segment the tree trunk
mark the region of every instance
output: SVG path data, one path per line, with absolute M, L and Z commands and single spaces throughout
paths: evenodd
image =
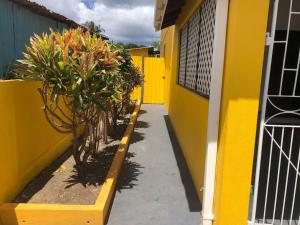
M 106 110 L 104 113 L 104 136 L 103 140 L 106 145 L 108 142 L 108 122 L 109 124 L 108 114 Z
M 76 129 L 74 129 L 73 134 L 73 144 L 72 148 L 73 152 L 73 156 L 76 166 L 76 168 L 78 172 L 79 177 L 83 178 L 84 176 L 84 170 L 83 165 L 80 158 L 81 153 L 79 149 L 78 141 L 78 137 L 77 134 Z

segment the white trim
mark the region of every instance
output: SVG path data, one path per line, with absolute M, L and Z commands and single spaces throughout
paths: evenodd
M 156 31 L 158 31 L 160 27 L 161 21 L 162 20 L 161 13 L 164 9 L 164 0 L 156 0 L 155 3 L 154 19 L 153 23 Z
M 254 225 L 272 225 L 274 224 L 261 223 L 255 223 Z M 248 225 L 252 225 L 254 224 L 252 222 L 248 221 Z
M 159 30 L 161 30 L 162 25 L 165 13 L 168 2 L 168 0 L 163 0 L 163 11 L 161 11 L 161 19 L 160 23 Z
M 164 15 L 166 10 L 166 5 L 167 7 L 168 0 L 156 0 L 155 3 L 154 21 L 154 25 L 155 31 L 161 30 L 161 28 L 163 20 Z
M 220 108 L 222 92 L 223 74 L 224 63 L 226 42 L 227 28 L 227 20 L 228 12 L 229 0 L 216 0 L 215 36 L 214 41 L 214 48 L 213 57 L 210 95 L 209 104 L 208 122 L 207 139 L 206 154 L 205 167 L 204 186 L 203 201 L 203 208 L 202 212 L 203 216 L 203 225 L 212 225 L 214 215 L 213 212 L 215 184 L 216 164 L 217 157 L 218 139 L 219 126 Z

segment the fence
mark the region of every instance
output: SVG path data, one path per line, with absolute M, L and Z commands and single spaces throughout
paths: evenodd
M 134 91 L 132 95 L 132 99 L 136 99 L 140 98 L 143 99 L 143 103 L 150 104 L 163 104 L 164 102 L 165 77 L 165 67 L 163 58 L 148 57 L 136 56 L 132 56 L 134 65 L 140 68 L 141 72 L 144 76 L 144 83 L 142 87 L 138 88 Z

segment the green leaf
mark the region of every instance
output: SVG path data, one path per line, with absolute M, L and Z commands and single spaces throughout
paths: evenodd
M 59 61 L 58 64 L 60 70 L 64 70 L 65 66 L 64 62 L 63 61 Z
M 77 87 L 77 83 L 73 83 L 71 88 L 73 92 Z
M 79 101 L 81 108 L 83 105 L 83 99 L 81 95 L 78 96 Z

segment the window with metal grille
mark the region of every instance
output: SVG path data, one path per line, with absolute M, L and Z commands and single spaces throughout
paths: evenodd
M 178 84 L 196 92 L 202 96 L 209 98 L 210 92 L 210 88 L 212 64 L 214 33 L 216 6 L 216 0 L 205 0 L 198 10 L 193 14 L 191 18 L 184 27 L 180 30 L 180 44 L 179 65 Z

